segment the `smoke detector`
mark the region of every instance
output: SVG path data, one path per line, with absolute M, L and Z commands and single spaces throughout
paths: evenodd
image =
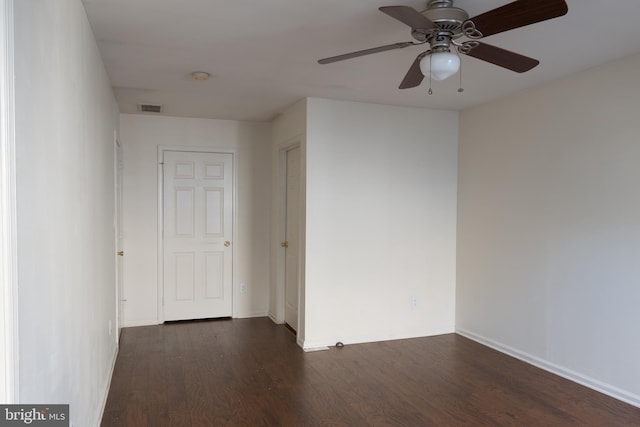
M 200 81 L 204 81 L 209 79 L 210 75 L 209 73 L 201 71 L 196 71 L 191 73 L 191 77 L 195 80 Z

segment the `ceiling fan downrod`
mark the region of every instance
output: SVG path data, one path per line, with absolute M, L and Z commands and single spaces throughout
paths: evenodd
M 452 7 L 453 3 L 453 0 L 429 0 L 427 4 L 427 9 L 431 9 L 440 7 L 444 7 L 449 8 L 447 7 Z

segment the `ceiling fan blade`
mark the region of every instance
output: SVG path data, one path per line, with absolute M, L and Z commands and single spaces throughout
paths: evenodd
M 414 29 L 419 29 L 428 30 L 437 28 L 434 23 L 419 12 L 411 7 L 407 6 L 384 6 L 379 8 L 380 11 L 400 21 Z
M 367 49 L 349 53 L 326 58 L 318 60 L 318 64 L 326 64 L 344 60 L 358 57 L 371 54 L 382 52 L 390 50 L 404 48 L 415 44 L 412 42 L 401 42 L 398 43 Z
M 426 55 L 424 53 L 417 56 L 408 71 L 401 83 L 398 89 L 403 89 L 416 87 L 420 85 L 424 78 L 420 68 L 420 60 Z
M 565 15 L 568 11 L 568 7 L 565 0 L 518 0 L 513 2 L 489 11 L 469 19 L 465 22 L 473 22 L 475 29 L 479 31 L 484 37 L 539 22 Z
M 522 73 L 530 70 L 539 64 L 538 60 L 510 51 L 497 47 L 483 43 L 480 43 L 468 52 L 467 55 L 519 73 Z

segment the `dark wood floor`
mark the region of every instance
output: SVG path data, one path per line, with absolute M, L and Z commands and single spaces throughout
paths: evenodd
M 454 334 L 425 338 L 346 346 L 342 349 L 305 353 L 296 345 L 294 337 L 285 327 L 276 325 L 266 318 L 181 323 L 123 329 L 121 345 L 101 426 L 157 427 L 162 426 L 483 426 L 640 426 L 640 409 L 553 375 Z

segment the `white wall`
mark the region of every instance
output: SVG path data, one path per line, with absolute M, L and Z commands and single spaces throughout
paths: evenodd
M 306 250 L 305 347 L 332 345 L 339 341 L 349 343 L 414 337 L 453 332 L 455 313 L 455 263 L 458 114 L 454 112 L 377 105 L 310 98 L 307 102 L 306 172 L 307 176 Z M 411 307 L 411 298 L 416 298 L 416 308 Z
M 109 336 L 109 322 L 115 328 L 114 165 L 114 132 L 118 127 L 118 113 L 108 79 L 82 5 L 79 0 L 21 0 L 15 2 L 16 143 L 18 244 L 20 389 L 19 398 L 21 403 L 67 403 L 71 405 L 71 420 L 75 426 L 97 425 L 105 396 L 116 351 L 115 331 Z
M 125 253 L 123 277 L 124 285 L 124 326 L 138 326 L 158 323 L 158 261 L 157 217 L 158 213 L 158 187 L 157 170 L 158 146 L 175 146 L 215 148 L 223 150 L 234 150 L 238 181 L 237 222 L 237 242 L 235 242 L 234 317 L 267 316 L 269 300 L 269 254 L 271 191 L 270 124 L 232 121 L 122 114 L 120 119 L 123 150 L 123 249 Z M 248 285 L 244 295 L 239 292 L 240 282 Z
M 640 201 L 638 186 L 640 182 L 640 120 L 638 115 L 640 55 L 557 81 L 528 92 L 463 112 L 460 121 L 457 323 L 459 331 L 552 370 L 640 406 L 640 309 Z

